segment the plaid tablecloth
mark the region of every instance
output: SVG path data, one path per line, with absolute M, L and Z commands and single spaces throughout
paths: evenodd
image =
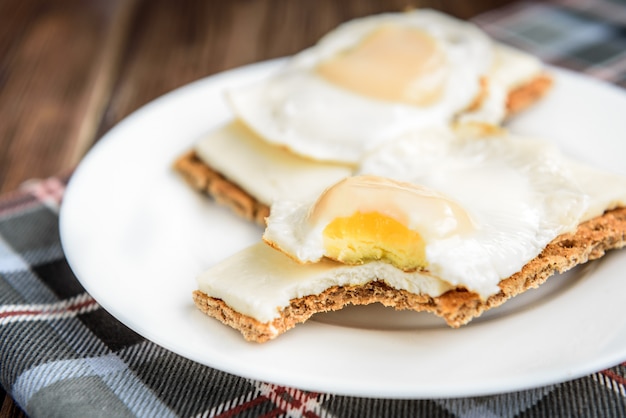
M 58 214 L 67 178 L 52 178 L 26 183 L 19 191 L 0 197 L 0 384 L 31 417 L 137 416 L 221 416 L 291 416 L 295 417 L 340 416 L 514 417 L 520 416 L 626 416 L 626 363 L 565 383 L 502 395 L 460 399 L 396 400 L 357 398 L 307 392 L 234 376 L 187 360 L 154 344 L 130 330 L 111 316 L 82 288 L 67 264 L 59 241 Z M 496 38 L 536 54 L 547 62 L 573 69 L 626 87 L 626 4 L 625 0 L 599 1 L 572 0 L 547 3 L 517 3 L 480 16 L 474 20 Z

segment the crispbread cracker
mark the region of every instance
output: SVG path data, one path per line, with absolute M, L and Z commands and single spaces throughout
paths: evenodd
M 626 247 L 626 208 L 618 208 L 606 212 L 602 215 L 581 224 L 575 232 L 560 235 L 547 245 L 541 254 L 525 265 L 521 271 L 500 282 L 500 292 L 484 300 L 474 293 L 461 289 L 451 290 L 438 297 L 411 293 L 404 290 L 398 290 L 385 284 L 384 277 L 361 286 L 333 286 L 320 294 L 308 296 L 291 300 L 290 305 L 281 311 L 280 317 L 268 323 L 262 323 L 231 308 L 220 299 L 213 298 L 198 290 L 194 291 L 193 296 L 196 306 L 203 312 L 240 331 L 246 340 L 262 343 L 274 338 L 306 320 L 316 313 L 338 310 L 349 304 L 358 305 L 365 305 L 377 302 L 401 310 L 428 311 L 441 317 L 452 327 L 458 327 L 467 323 L 487 310 L 500 305 L 512 297 L 539 286 L 555 273 L 562 273 L 576 266 L 601 257 L 609 250 Z

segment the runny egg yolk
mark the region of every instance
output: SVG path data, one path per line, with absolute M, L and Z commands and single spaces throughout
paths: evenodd
M 324 256 L 351 265 L 377 260 L 385 261 L 402 270 L 409 271 L 427 268 L 426 247 L 429 240 L 446 238 L 459 234 L 464 234 L 474 229 L 474 224 L 466 211 L 455 202 L 440 194 L 417 185 L 375 176 L 354 176 L 346 179 L 326 190 L 311 209 L 307 218 L 310 225 L 324 225 L 323 233 Z
M 427 33 L 415 28 L 388 25 L 382 27 L 368 35 L 355 47 L 320 63 L 317 68 L 317 72 L 330 82 L 359 94 L 382 100 L 403 103 L 418 106 L 428 106 L 438 101 L 443 92 L 448 74 L 445 55 L 437 41 Z

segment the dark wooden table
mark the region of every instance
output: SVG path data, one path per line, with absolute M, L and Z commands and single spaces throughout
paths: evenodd
M 448 0 L 236 0 L 228 1 L 206 0 L 173 1 L 167 0 L 5 0 L 0 3 L 0 193 L 10 192 L 29 179 L 69 173 L 99 138 L 128 114 L 155 98 L 173 89 L 200 78 L 249 63 L 292 54 L 312 44 L 323 34 L 341 22 L 357 17 L 387 11 L 398 11 L 408 7 L 432 7 L 465 19 L 507 2 L 503 0 L 460 1 Z M 24 416 L 20 410 L 2 390 L 0 417 Z

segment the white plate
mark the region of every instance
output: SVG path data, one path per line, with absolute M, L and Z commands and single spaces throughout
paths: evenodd
M 191 299 L 197 273 L 259 239 L 262 232 L 190 190 L 170 168 L 174 159 L 210 130 L 231 117 L 222 97 L 223 88 L 266 76 L 281 64 L 278 60 L 234 70 L 190 84 L 148 104 L 115 127 L 89 153 L 76 170 L 67 189 L 61 211 L 61 239 L 69 263 L 83 285 L 106 310 L 141 335 L 187 358 L 237 375 L 315 391 L 370 397 L 411 398 L 453 397 L 490 394 L 523 389 L 570 379 L 626 361 L 626 309 L 624 305 L 626 253 L 615 253 L 594 264 L 554 278 L 538 291 L 530 291 L 459 330 L 448 329 L 424 314 L 371 307 L 356 308 L 318 317 L 263 345 L 245 342 L 239 333 L 196 311 Z M 556 86 L 547 99 L 513 122 L 516 131 L 550 137 L 571 155 L 626 175 L 626 117 L 626 94 L 621 90 L 566 71 L 555 70 Z

